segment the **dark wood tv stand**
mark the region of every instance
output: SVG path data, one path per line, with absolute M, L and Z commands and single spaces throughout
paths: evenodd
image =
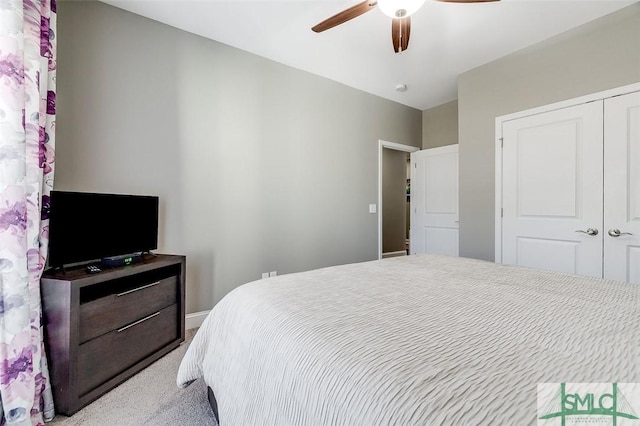
M 184 340 L 185 316 L 185 274 L 186 258 L 181 256 L 153 254 L 144 256 L 140 262 L 132 265 L 105 269 L 98 273 L 88 274 L 83 266 L 62 271 L 46 271 L 42 278 L 41 285 L 46 344 L 56 411 L 69 416 L 135 374 L 178 346 Z

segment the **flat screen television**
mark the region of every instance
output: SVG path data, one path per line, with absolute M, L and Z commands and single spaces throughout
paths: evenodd
M 159 198 L 154 196 L 52 191 L 50 200 L 49 247 L 49 266 L 57 267 L 111 257 L 149 251 L 157 248 L 158 234 L 158 216 Z

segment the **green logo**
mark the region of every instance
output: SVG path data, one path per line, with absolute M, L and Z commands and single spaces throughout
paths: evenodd
M 625 396 L 621 391 L 617 383 L 606 384 L 575 384 L 569 392 L 566 383 L 561 383 L 553 395 L 539 411 L 539 420 L 545 420 L 557 418 L 561 421 L 561 425 L 565 426 L 567 419 L 577 422 L 591 423 L 595 420 L 594 416 L 599 416 L 603 421 L 608 417 L 612 424 L 616 426 L 619 419 L 639 420 L 639 419 Z M 539 384 L 539 394 L 541 389 Z

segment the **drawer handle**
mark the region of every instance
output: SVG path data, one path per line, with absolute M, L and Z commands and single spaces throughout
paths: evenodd
M 140 287 L 120 293 L 116 294 L 117 297 L 121 297 L 121 296 L 136 292 L 153 286 L 160 284 L 161 281 L 159 281 L 146 285 Z
M 119 329 L 117 329 L 118 334 L 119 333 L 139 324 L 148 320 L 160 314 L 160 311 L 157 312 L 148 316 L 128 325 L 123 327 Z

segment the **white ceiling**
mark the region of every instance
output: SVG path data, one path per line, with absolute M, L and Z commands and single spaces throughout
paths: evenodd
M 399 54 L 393 53 L 390 19 L 376 9 L 323 33 L 313 33 L 310 28 L 321 21 L 359 2 L 343 0 L 252 1 L 186 0 L 101 0 L 107 3 L 169 25 L 270 59 L 418 109 L 423 110 L 457 98 L 457 76 L 464 72 L 634 3 L 639 0 L 504 0 L 492 3 L 465 4 L 445 3 L 429 0 L 413 15 L 409 50 Z M 407 84 L 408 90 L 403 93 L 395 91 L 395 85 Z

